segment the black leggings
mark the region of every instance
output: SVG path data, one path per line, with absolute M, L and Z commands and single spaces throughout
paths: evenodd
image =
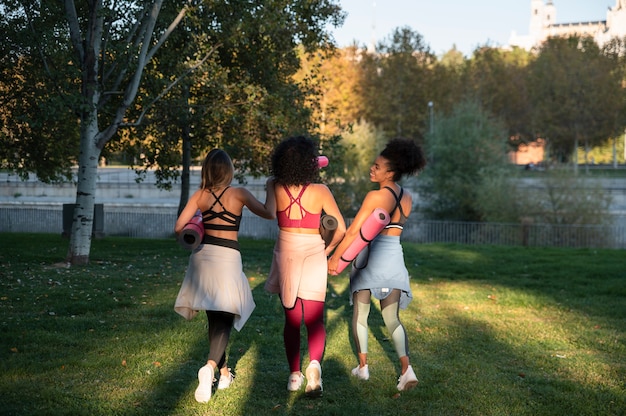
M 234 314 L 220 311 L 212 311 L 206 310 L 208 321 L 209 355 L 208 359 L 217 363 L 217 369 L 226 368 L 226 348 L 228 344 L 230 335 L 234 320 Z

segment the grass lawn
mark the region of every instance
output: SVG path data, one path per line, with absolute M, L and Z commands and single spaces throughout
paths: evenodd
M 272 240 L 242 240 L 242 255 L 257 307 L 242 332 L 234 331 L 228 351 L 229 363 L 237 377 L 229 389 L 217 391 L 207 405 L 194 402 L 198 370 L 205 362 L 208 350 L 205 314 L 186 322 L 172 307 L 190 254 L 173 241 L 107 237 L 93 241 L 90 266 L 67 268 L 62 262 L 69 243 L 59 236 L 44 234 L 0 234 L 0 415 L 486 415 L 626 415 L 626 252 L 617 250 L 543 249 L 512 247 L 404 244 L 406 261 L 412 277 L 413 302 L 400 316 L 409 334 L 411 361 L 421 383 L 413 390 L 400 393 L 395 389 L 399 372 L 398 360 L 376 304 L 370 317 L 369 361 L 371 377 L 366 383 L 350 377 L 350 370 L 357 364 L 351 341 L 347 273 L 329 279 L 326 316 L 327 344 L 323 365 L 324 395 L 317 400 L 286 391 L 288 371 L 282 340 L 283 313 L 278 298 L 262 290 L 272 256 Z

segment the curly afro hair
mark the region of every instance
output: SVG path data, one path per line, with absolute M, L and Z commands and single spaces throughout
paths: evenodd
M 394 172 L 393 181 L 399 181 L 403 176 L 416 174 L 426 166 L 427 162 L 422 148 L 413 140 L 406 138 L 394 138 L 388 142 L 385 148 L 381 151 L 380 156 L 384 157 L 388 162 L 388 166 L 390 171 Z
M 317 161 L 318 151 L 316 144 L 312 139 L 301 136 L 287 138 L 277 145 L 272 155 L 271 162 L 271 173 L 274 177 L 276 183 L 289 186 L 293 185 L 297 186 L 320 181 L 319 168 Z

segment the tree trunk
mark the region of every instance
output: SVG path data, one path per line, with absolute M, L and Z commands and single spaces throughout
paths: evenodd
M 183 210 L 188 201 L 190 193 L 190 176 L 191 154 L 191 140 L 189 128 L 186 124 L 183 128 L 181 133 L 182 137 L 182 163 L 181 184 L 181 188 L 178 211 L 178 215 Z
M 588 176 L 589 172 L 589 146 L 588 139 L 585 139 L 585 148 L 584 152 L 585 168 L 585 172 Z
M 614 137 L 612 143 L 612 154 L 613 168 L 616 169 L 617 167 L 617 156 L 616 147 L 617 137 Z
M 574 173 L 577 177 L 578 173 L 578 136 L 576 133 L 575 137 L 574 146 L 573 156 L 574 160 L 573 161 L 574 169 Z
M 184 122 L 181 130 L 182 146 L 182 161 L 181 184 L 181 189 L 178 210 L 178 214 L 180 214 L 188 202 L 190 191 L 190 170 L 192 150 L 190 129 L 188 120 Z M 183 90 L 183 97 L 185 101 L 186 108 L 190 109 L 188 100 L 189 94 L 189 88 L 185 83 Z
M 100 77 L 99 59 L 101 58 L 104 27 L 104 16 L 108 14 L 105 5 L 100 1 L 88 2 L 87 14 L 84 20 L 87 29 L 83 34 L 74 1 L 65 0 L 65 15 L 69 26 L 71 42 L 76 53 L 76 59 L 81 65 L 82 78 L 81 83 L 81 97 L 84 110 L 80 116 L 81 129 L 80 134 L 80 152 L 78 161 L 76 205 L 74 213 L 69 247 L 66 259 L 70 264 L 81 265 L 89 262 L 93 225 L 98 163 L 102 149 L 124 123 L 126 111 L 135 101 L 145 66 L 186 14 L 186 8 L 181 9 L 178 15 L 155 44 L 152 38 L 163 0 L 156 0 L 145 4 L 145 13 L 140 25 L 142 28 L 136 40 L 128 43 L 129 47 L 136 48 L 136 64 L 126 86 L 119 89 L 124 90 L 119 105 L 108 126 L 101 131 L 99 130 L 98 115 L 102 85 Z
M 73 265 L 83 265 L 89 263 L 89 259 L 94 218 L 94 212 L 98 163 L 101 151 L 97 146 L 96 141 L 98 131 L 96 114 L 93 114 L 85 120 L 82 119 L 79 161 L 79 165 L 77 173 L 77 181 L 76 204 L 74 212 L 69 246 L 66 261 Z

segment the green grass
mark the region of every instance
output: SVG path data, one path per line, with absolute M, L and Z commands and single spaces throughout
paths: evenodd
M 236 378 L 230 389 L 216 392 L 208 404 L 197 404 L 192 396 L 197 385 L 196 371 L 204 364 L 208 349 L 204 314 L 187 322 L 172 310 L 189 255 L 172 240 L 106 238 L 93 241 L 90 266 L 68 268 L 62 263 L 68 242 L 55 234 L 0 234 L 0 415 L 494 415 L 625 415 L 626 403 L 626 252 L 607 250 L 539 249 L 511 247 L 405 244 L 406 262 L 411 274 L 414 300 L 400 316 L 409 334 L 411 361 L 421 383 L 408 393 L 395 391 L 400 366 L 377 307 L 370 316 L 370 381 L 362 382 L 351 378 L 349 371 L 356 363 L 349 330 L 351 314 L 346 273 L 330 279 L 327 300 L 327 345 L 323 362 L 324 396 L 314 400 L 286 391 L 288 372 L 282 341 L 283 314 L 278 299 L 262 290 L 272 256 L 273 241 L 242 240 L 242 256 L 258 308 L 241 332 L 234 331 L 227 353 Z

